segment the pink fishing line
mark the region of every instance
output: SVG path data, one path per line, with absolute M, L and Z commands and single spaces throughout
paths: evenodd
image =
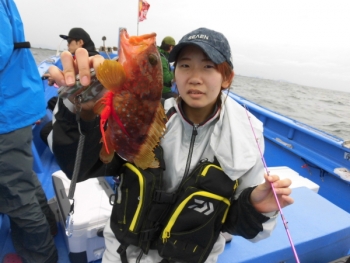
M 279 202 L 277 195 L 272 183 L 270 183 L 278 207 L 284 226 L 286 230 L 287 235 L 297 263 L 300 263 L 296 250 L 289 231 L 288 227 L 288 223 L 285 218 L 283 214 L 282 209 Z M 263 164 L 267 175 L 270 176 L 270 172 L 268 170 L 262 151 L 259 145 L 258 140 L 255 133 L 253 126 L 250 119 L 246 105 L 244 105 L 249 122 L 256 141 Z

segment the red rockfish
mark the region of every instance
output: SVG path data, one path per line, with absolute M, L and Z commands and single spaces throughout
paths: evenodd
M 120 47 L 118 51 L 119 55 L 118 61 L 112 60 L 105 60 L 99 67 L 96 72 L 97 78 L 108 91 L 94 106 L 94 111 L 101 116 L 100 124 L 103 146 L 100 153 L 100 158 L 103 162 L 107 163 L 111 161 L 115 152 L 124 159 L 143 169 L 159 167 L 159 162 L 155 157 L 153 150 L 158 144 L 165 130 L 166 117 L 161 101 L 161 97 L 163 85 L 162 66 L 160 56 L 156 44 L 156 33 L 147 34 L 140 36 L 129 36 L 126 30 L 122 29 L 120 32 Z M 106 132 L 104 130 L 108 119 Z

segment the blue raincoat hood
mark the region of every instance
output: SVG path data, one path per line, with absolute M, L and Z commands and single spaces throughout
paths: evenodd
M 0 23 L 1 27 L 0 34 L 0 134 L 6 133 L 31 125 L 45 115 L 45 108 L 44 87 L 33 56 L 29 48 L 14 49 L 14 43 L 25 42 L 24 31 L 21 17 L 13 0 L 0 0 Z

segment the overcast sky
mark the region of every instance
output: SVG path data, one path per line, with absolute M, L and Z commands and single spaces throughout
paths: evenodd
M 102 35 L 107 37 L 106 46 L 117 46 L 118 40 L 118 27 L 124 27 L 128 29 L 129 34 L 156 32 L 158 43 L 167 35 L 172 35 L 177 42 L 184 34 L 199 27 L 207 27 L 224 33 L 230 42 L 236 74 L 246 76 L 285 81 L 313 87 L 323 88 L 350 92 L 350 0 L 295 0 L 291 1 L 275 0 L 149 0 L 150 8 L 146 20 L 137 24 L 137 17 L 138 0 L 15 0 L 21 14 L 24 24 L 26 37 L 33 47 L 55 49 L 61 44 L 61 50 L 66 49 L 66 42 L 62 43 L 59 34 L 67 34 L 71 27 L 83 27 L 91 36 L 97 47 L 102 45 Z

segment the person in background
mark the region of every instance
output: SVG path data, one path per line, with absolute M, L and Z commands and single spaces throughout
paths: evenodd
M 85 48 L 88 52 L 89 56 L 93 56 L 99 54 L 99 53 L 96 49 L 95 45 L 90 36 L 84 29 L 80 28 L 72 28 L 67 35 L 58 35 L 63 39 L 67 40 L 67 44 L 68 50 L 74 57 L 75 55 L 75 51 L 79 48 Z M 52 121 L 50 121 L 40 130 L 40 136 L 44 143 L 49 146 L 51 145 L 51 141 L 52 139 L 50 134 L 52 130 Z M 47 108 L 52 111 L 53 111 L 56 105 L 58 100 L 57 96 L 50 98 L 47 104 Z M 48 78 L 48 85 L 52 86 L 55 82 L 51 77 L 49 73 L 45 73 L 43 76 Z
M 169 54 L 172 49 L 175 45 L 176 44 L 174 38 L 170 36 L 166 36 L 163 40 L 162 39 L 161 46 L 157 48 L 161 56 L 161 59 L 163 71 L 163 85 L 162 98 L 165 99 L 178 96 L 177 95 L 177 94 L 171 91 L 172 82 L 174 78 L 174 74 L 171 68 L 170 64 L 168 60 Z
M 30 43 L 25 41 L 24 31 L 22 21 L 16 5 L 13 0 L 0 0 L 0 22 L 1 26 L 0 35 L 0 112 L 0 213 L 6 214 L 10 221 L 12 242 L 17 253 L 10 253 L 5 255 L 1 263 L 58 263 L 58 254 L 54 242 L 53 235 L 57 233 L 57 224 L 53 213 L 48 206 L 46 196 L 36 174 L 33 170 L 32 141 L 32 124 L 45 115 L 45 102 L 43 85 L 33 56 L 30 50 Z
M 159 142 L 163 150 L 164 170 L 162 174 L 164 188 L 161 189 L 167 193 L 173 193 L 188 175 L 194 171 L 203 160 L 214 163 L 222 168 L 221 180 L 214 180 L 205 186 L 216 187 L 222 191 L 228 184 L 231 201 L 223 226 L 209 230 L 216 233 L 206 240 L 206 246 L 199 246 L 190 242 L 187 250 L 184 234 L 193 235 L 204 225 L 196 226 L 197 220 L 191 216 L 201 217 L 201 213 L 194 213 L 185 221 L 181 221 L 186 232 L 181 232 L 181 240 L 171 239 L 170 228 L 163 232 L 166 242 L 160 238 L 157 244 L 167 246 L 167 250 L 150 249 L 147 255 L 143 254 L 139 245 L 120 244 L 115 235 L 119 218 L 124 216 L 113 213 L 104 230 L 106 249 L 103 256 L 103 263 L 126 262 L 126 258 L 131 262 L 169 262 L 161 257 L 159 253 L 167 253 L 172 262 L 187 262 L 187 254 L 206 253 L 205 263 L 215 263 L 225 247 L 225 238 L 216 231 L 220 231 L 242 236 L 254 242 L 268 237 L 275 226 L 278 214 L 278 208 L 271 185 L 273 185 L 282 208 L 293 203 L 289 179 L 281 179 L 276 175 L 264 175 L 264 168 L 257 145 L 264 150 L 263 124 L 251 114 L 248 120 L 246 111 L 241 105 L 229 98 L 226 93 L 230 86 L 234 76 L 233 65 L 231 58 L 231 50 L 227 39 L 223 34 L 207 28 L 199 28 L 185 35 L 169 54 L 169 62 L 175 62 L 175 78 L 180 96 L 165 100 L 164 109 L 169 114 L 164 135 Z M 76 123 L 74 111 L 66 108 L 56 113 L 56 122 L 54 128 L 54 136 L 69 138 L 69 143 L 64 144 L 61 140 L 54 141 L 54 152 L 58 162 L 67 175 L 73 173 L 74 160 L 61 153 L 74 152 L 78 147 L 80 126 L 85 138 L 81 169 L 78 180 L 110 174 L 119 174 L 125 160 L 116 154 L 110 163 L 104 164 L 99 157 L 101 137 L 99 123 L 99 118 L 93 110 L 94 100 L 81 104 L 80 125 Z M 76 62 L 62 52 L 62 59 L 66 61 L 63 72 L 53 65 L 49 70 L 56 81 L 63 85 L 73 86 L 71 79 L 77 72 L 84 81 L 83 85 L 89 85 L 91 67 L 97 68 L 104 59 L 100 56 L 95 56 L 89 59 L 83 50 L 77 49 Z M 122 203 L 138 196 L 128 196 L 123 200 L 123 196 L 118 202 Z M 151 231 L 147 231 L 146 240 L 148 240 Z M 61 116 L 71 116 L 69 121 Z M 172 207 L 173 211 L 178 211 L 179 207 Z M 190 225 L 194 225 L 195 229 L 189 229 Z M 184 223 L 191 217 L 190 223 Z M 152 173 L 152 168 L 145 171 Z M 175 260 L 181 256 L 181 260 Z M 175 227 L 179 229 L 179 224 Z
M 100 53 L 96 51 L 96 49 L 95 45 L 90 36 L 84 29 L 80 28 L 73 28 L 69 31 L 68 35 L 59 35 L 62 39 L 67 40 L 67 44 L 68 50 L 73 56 L 74 58 L 75 52 L 78 48 L 85 48 L 88 52 L 90 57 L 91 56 L 96 55 Z M 48 83 L 51 87 L 54 83 L 54 82 L 49 73 L 46 73 L 42 76 L 48 78 Z
M 76 50 L 79 48 L 85 48 L 88 52 L 89 56 L 91 56 L 99 54 L 96 50 L 95 45 L 90 36 L 84 29 L 80 28 L 73 28 L 69 31 L 68 35 L 58 35 L 63 39 L 67 40 L 68 51 L 74 55 Z

